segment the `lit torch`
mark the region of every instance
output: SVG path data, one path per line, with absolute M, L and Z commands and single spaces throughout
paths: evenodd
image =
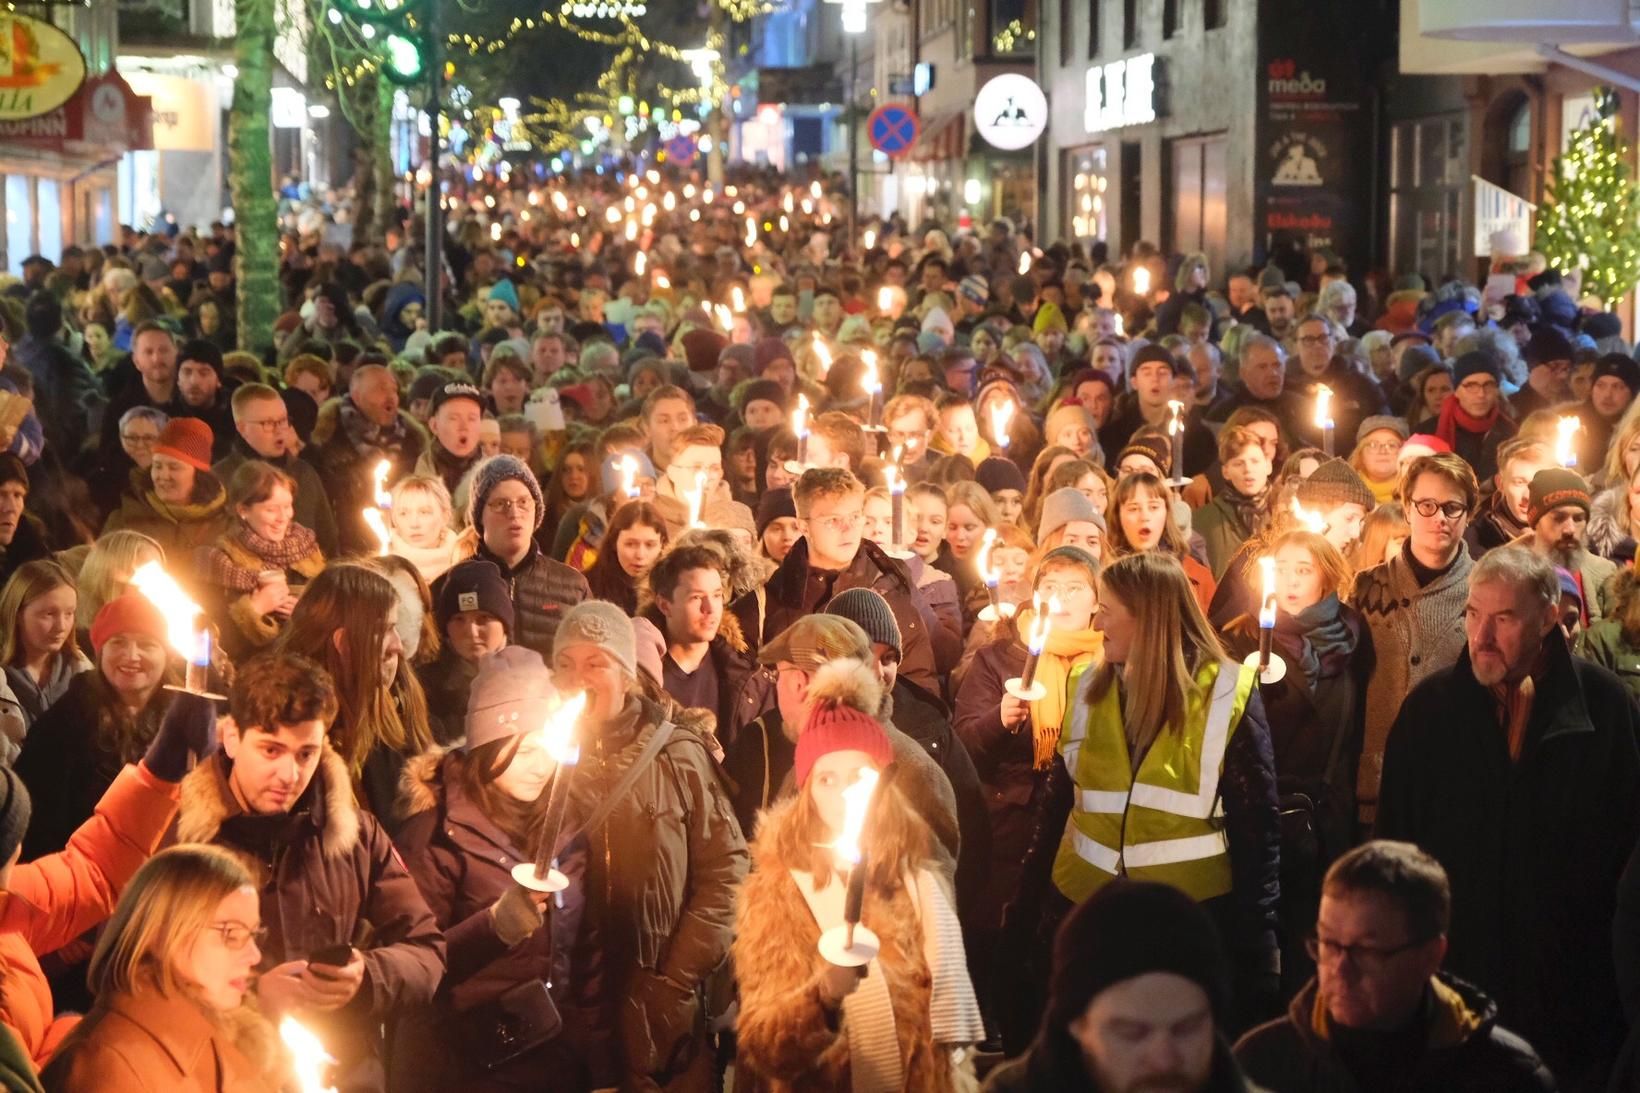
M 1013 615 L 1015 606 L 1002 603 L 999 596 L 1000 567 L 993 563 L 992 558 L 997 533 L 995 528 L 986 528 L 976 560 L 976 569 L 985 584 L 989 603 L 977 616 L 981 621 L 996 622 Z
M 896 445 L 892 453 L 890 463 L 884 467 L 885 482 L 890 494 L 891 510 L 891 522 L 890 543 L 887 552 L 892 558 L 908 559 L 912 553 L 905 549 L 903 521 L 904 499 L 906 484 L 900 464 L 902 446 Z
M 729 308 L 721 304 L 716 304 L 713 309 L 718 323 L 726 335 L 733 332 L 734 316 Z
M 1029 249 L 1021 252 L 1018 264 L 1018 273 L 1023 276 L 1028 273 L 1031 268 L 1033 260 L 1033 257 Z
M 375 466 L 372 477 L 374 506 L 363 510 L 361 516 L 379 541 L 378 555 L 384 556 L 390 553 L 391 535 L 388 518 L 392 503 L 391 495 L 386 488 L 386 479 L 391 472 L 392 466 L 390 460 L 382 459 Z
M 286 1016 L 281 1022 L 279 1028 L 280 1036 L 290 1055 L 295 1079 L 300 1093 L 336 1093 L 335 1087 L 326 1080 L 326 1070 L 337 1062 L 328 1052 L 318 1037 L 292 1017 Z
M 875 957 L 880 949 L 880 942 L 873 932 L 860 924 L 863 908 L 864 887 L 868 866 L 863 840 L 864 830 L 879 779 L 878 771 L 863 766 L 852 784 L 842 790 L 844 818 L 837 840 L 829 847 L 848 874 L 844 904 L 844 924 L 824 931 L 819 942 L 819 951 L 828 962 L 841 967 L 862 967 Z
M 1571 468 L 1577 465 L 1577 454 L 1572 437 L 1583 429 L 1580 418 L 1574 415 L 1558 417 L 1557 424 L 1557 437 L 1555 449 L 1557 461 L 1562 467 Z
M 813 337 L 812 346 L 815 357 L 820 367 L 819 378 L 823 381 L 827 376 L 833 363 L 833 357 L 828 347 L 818 332 Z
M 166 689 L 184 691 L 191 694 L 221 700 L 223 696 L 207 693 L 208 675 L 212 654 L 211 636 L 199 605 L 192 600 L 158 561 L 149 561 L 136 569 L 129 583 L 149 600 L 166 620 L 168 642 L 176 653 L 184 658 L 187 664 L 184 684 L 180 689 L 168 685 Z
M 640 467 L 634 457 L 629 453 L 624 455 L 618 464 L 621 477 L 621 487 L 624 497 L 628 500 L 638 498 L 640 491 L 635 483 L 636 473 Z
M 641 278 L 644 274 L 646 268 L 647 260 L 646 254 L 641 250 L 636 252 L 634 256 L 633 267 L 634 275 Z
M 799 392 L 797 405 L 792 414 L 792 429 L 797 441 L 796 461 L 786 463 L 786 471 L 796 475 L 801 475 L 806 466 L 809 430 L 808 425 L 809 403 L 807 395 Z
M 1143 297 L 1149 295 L 1151 277 L 1150 270 L 1145 265 L 1139 265 L 1134 269 L 1132 279 L 1133 290 L 1136 295 Z
M 1324 515 L 1306 507 L 1295 497 L 1291 498 L 1290 507 L 1296 523 L 1305 530 L 1321 535 L 1325 534 L 1328 528 L 1327 522 Z
M 1262 581 L 1261 605 L 1258 616 L 1259 632 L 1259 645 L 1257 651 L 1248 655 L 1243 663 L 1257 670 L 1261 682 L 1273 684 L 1284 678 L 1286 669 L 1284 659 L 1273 651 L 1273 636 L 1276 619 L 1276 592 L 1275 559 L 1269 555 L 1259 559 Z
M 891 286 L 884 285 L 879 288 L 877 296 L 877 309 L 880 314 L 888 314 L 893 306 L 894 298 Z
M 1171 415 L 1167 428 L 1171 444 L 1171 481 L 1175 484 L 1183 484 L 1186 480 L 1183 475 L 1184 449 L 1184 423 L 1183 418 L 1184 404 L 1178 400 L 1169 400 L 1167 405 Z
M 696 472 L 694 489 L 686 492 L 689 510 L 688 527 L 692 529 L 706 527 L 702 519 L 707 478 L 707 472 L 703 470 Z
M 1046 696 L 1046 688 L 1035 680 L 1037 665 L 1051 628 L 1051 615 L 1060 608 L 1056 597 L 1050 597 L 1045 613 L 1039 592 L 1033 596 L 1033 616 L 1027 635 L 1027 657 L 1020 677 L 1010 679 L 1004 684 L 1007 692 L 1022 701 L 1036 701 Z
M 879 363 L 877 353 L 871 349 L 866 349 L 861 352 L 861 359 L 865 369 L 862 376 L 861 385 L 868 398 L 868 408 L 866 428 L 874 431 L 879 428 L 880 406 L 880 398 L 882 391 L 882 385 L 879 374 Z
M 1012 399 L 1005 398 L 993 403 L 990 409 L 991 424 L 994 442 L 1005 452 L 1010 442 L 1009 425 L 1015 409 Z
M 1327 385 L 1319 385 L 1315 392 L 1315 426 L 1321 430 L 1323 451 L 1328 458 L 1334 457 L 1334 428 L 1335 424 L 1330 412 L 1332 393 Z
M 738 314 L 745 313 L 747 309 L 747 305 L 745 293 L 739 285 L 733 285 L 730 290 L 731 306 L 733 312 Z
M 512 876 L 516 883 L 532 891 L 556 892 L 568 887 L 568 879 L 553 867 L 560 832 L 569 796 L 569 783 L 580 754 L 576 730 L 587 701 L 587 694 L 583 691 L 562 703 L 537 731 L 544 749 L 556 764 L 546 810 L 540 829 L 540 838 L 532 853 L 532 861 L 519 863 L 512 868 Z

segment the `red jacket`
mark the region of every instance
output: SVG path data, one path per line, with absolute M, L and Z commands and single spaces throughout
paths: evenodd
M 109 917 L 125 884 L 160 844 L 177 810 L 177 786 L 156 779 L 144 766 L 126 766 L 98 803 L 93 816 L 75 831 L 64 850 L 15 867 L 6 891 L 0 893 L 0 1018 L 15 1034 L 37 1068 L 43 1067 L 79 1017 L 55 1018 L 50 989 L 36 954 L 50 954 Z

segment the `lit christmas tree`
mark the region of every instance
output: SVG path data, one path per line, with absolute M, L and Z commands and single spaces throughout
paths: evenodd
M 1545 200 L 1538 213 L 1536 247 L 1547 257 L 1550 267 L 1564 270 L 1581 269 L 1583 292 L 1599 297 L 1608 308 L 1640 283 L 1640 188 L 1630 174 L 1628 146 L 1617 136 L 1614 119 L 1618 96 L 1607 88 L 1596 92 L 1596 118 L 1572 134 L 1567 152 L 1555 160 L 1554 179 L 1547 184 Z

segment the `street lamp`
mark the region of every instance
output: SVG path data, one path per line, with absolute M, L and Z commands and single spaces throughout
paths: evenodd
M 847 103 L 845 115 L 848 126 L 849 228 L 849 239 L 855 239 L 858 214 L 858 120 L 856 116 L 857 37 L 869 28 L 868 5 L 880 0 L 827 0 L 828 3 L 839 3 L 841 8 L 841 27 L 849 40 Z

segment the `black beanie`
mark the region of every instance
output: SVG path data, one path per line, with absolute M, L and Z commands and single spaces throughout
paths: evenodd
M 768 401 L 780 407 L 783 413 L 787 411 L 788 401 L 785 390 L 777 381 L 757 379 L 746 383 L 740 390 L 740 408 L 743 415 L 745 407 L 754 401 Z
M 1597 359 L 1591 379 L 1591 384 L 1606 376 L 1616 377 L 1627 386 L 1632 396 L 1640 393 L 1640 364 L 1630 357 L 1621 353 L 1608 353 Z
M 8 862 L 20 846 L 29 825 L 32 809 L 30 796 L 23 782 L 9 767 L 0 767 L 0 861 Z
M 992 456 L 980 461 L 976 468 L 975 479 L 987 492 L 994 493 L 998 491 L 1011 489 L 1024 493 L 1027 487 L 1023 474 L 1017 465 L 1010 459 Z
M 1455 386 L 1459 385 L 1468 377 L 1481 374 L 1488 375 L 1495 381 L 1501 380 L 1501 370 L 1492 355 L 1482 350 L 1473 350 L 1460 356 L 1455 360 L 1453 369 Z
M 787 517 L 796 518 L 795 504 L 792 492 L 789 486 L 767 490 L 761 497 L 756 514 L 756 531 L 760 539 L 768 527 L 774 520 Z
M 1207 993 L 1217 1020 L 1225 1019 L 1229 1000 L 1229 971 L 1216 926 L 1201 906 L 1175 887 L 1159 883 L 1118 879 L 1108 883 L 1068 915 L 1057 935 L 1045 1023 L 1049 1029 L 1063 1029 L 1084 1013 L 1093 999 L 1107 988 L 1148 973 L 1173 973 L 1197 984 Z
M 221 349 L 214 344 L 203 339 L 194 339 L 184 343 L 178 353 L 178 363 L 187 362 L 205 363 L 213 369 L 220 381 L 224 375 L 224 361 Z
M 1150 343 L 1140 348 L 1129 362 L 1127 368 L 1127 379 L 1130 385 L 1138 369 L 1142 364 L 1154 361 L 1166 364 L 1171 369 L 1177 370 L 1177 362 L 1172 353 L 1158 343 Z

